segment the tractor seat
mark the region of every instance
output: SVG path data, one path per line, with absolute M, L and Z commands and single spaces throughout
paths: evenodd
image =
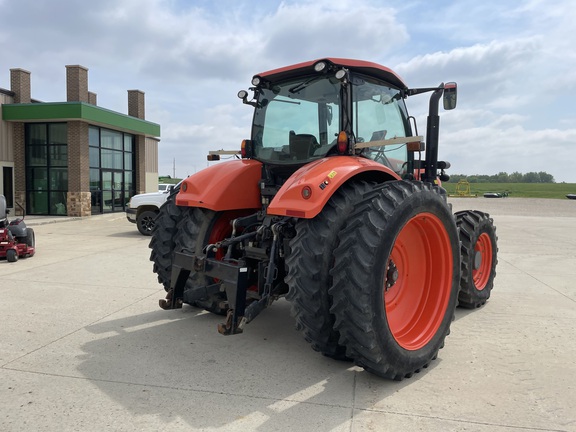
M 290 131 L 289 138 L 289 150 L 290 154 L 294 159 L 299 160 L 306 160 L 310 158 L 313 154 L 314 150 L 318 148 L 319 146 L 318 142 L 315 136 L 311 134 L 297 134 L 296 135 L 294 131 Z
M 372 134 L 370 141 L 377 141 L 384 140 L 387 133 L 387 130 L 381 130 L 377 131 L 374 131 Z

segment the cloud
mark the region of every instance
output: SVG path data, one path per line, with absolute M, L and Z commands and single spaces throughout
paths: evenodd
M 573 159 L 565 156 L 575 153 L 573 149 L 576 142 L 576 128 L 566 129 L 551 129 L 529 130 L 522 125 L 524 118 L 515 114 L 499 116 L 487 111 L 455 111 L 446 117 L 454 116 L 444 121 L 440 133 L 440 158 L 451 162 L 450 172 L 457 174 L 495 174 L 499 172 L 538 172 L 542 171 L 552 174 L 557 182 L 574 182 L 572 165 Z
M 493 41 L 487 44 L 477 44 L 467 47 L 459 47 L 447 52 L 440 51 L 415 57 L 406 62 L 396 65 L 395 70 L 410 81 L 422 81 L 424 77 L 433 83 L 438 83 L 448 81 L 457 81 L 459 85 L 459 92 L 465 94 L 476 103 L 489 103 L 496 108 L 505 101 L 498 101 L 505 92 L 514 93 L 520 83 L 525 82 L 522 72 L 537 59 L 542 46 L 538 37 L 523 39 L 515 39 L 503 41 Z
M 7 48 L 0 59 L 0 87 L 9 87 L 9 68 L 20 67 L 32 71 L 32 96 L 43 101 L 65 100 L 65 64 L 81 64 L 89 68 L 89 89 L 97 93 L 99 105 L 121 112 L 127 112 L 127 89 L 139 88 L 146 93 L 147 118 L 162 125 L 162 139 L 159 146 L 160 171 L 171 170 L 174 156 L 180 165 L 205 166 L 206 150 L 233 147 L 250 134 L 251 110 L 236 98 L 237 90 L 248 87 L 253 74 L 289 64 L 329 56 L 357 58 L 378 62 L 393 68 L 411 86 L 431 86 L 451 80 L 459 83 L 458 109 L 441 114 L 441 152 L 454 158 L 453 170 L 481 167 L 488 169 L 506 159 L 523 166 L 545 164 L 556 177 L 576 180 L 576 176 L 563 162 L 574 158 L 573 128 L 576 111 L 572 96 L 576 87 L 576 52 L 572 49 L 576 11 L 569 0 L 533 1 L 511 4 L 494 0 L 453 2 L 445 5 L 415 0 L 407 2 L 392 0 L 384 5 L 374 0 L 287 0 L 279 3 L 250 0 L 189 1 L 173 0 L 101 0 L 90 4 L 69 0 L 0 0 L 0 43 Z M 420 129 L 425 129 L 428 97 L 421 96 L 408 99 L 410 112 L 417 117 Z M 496 163 L 487 152 L 500 155 Z M 552 144 L 544 136 L 555 136 Z M 545 149 L 555 148 L 556 154 Z
M 387 53 L 406 43 L 409 38 L 406 27 L 397 21 L 394 9 L 361 1 L 316 1 L 299 3 L 282 3 L 276 12 L 267 19 L 259 28 L 264 42 L 261 54 L 264 59 L 270 59 L 270 68 L 278 67 L 286 63 L 308 60 L 325 57 L 345 57 L 365 59 L 383 56 Z
M 548 35 L 536 35 L 531 37 L 513 38 L 416 56 L 396 66 L 396 70 L 411 82 L 422 82 L 424 77 L 433 84 L 443 81 L 454 80 L 458 82 L 458 106 L 455 111 L 442 114 L 440 138 L 440 154 L 452 163 L 451 171 L 455 173 L 482 174 L 493 174 L 501 171 L 512 172 L 545 171 L 554 175 L 557 181 L 576 181 L 567 155 L 575 155 L 576 135 L 573 126 L 574 110 L 560 111 L 566 89 L 560 89 L 553 84 L 572 80 L 550 72 L 553 66 L 542 62 L 550 57 Z M 413 104 L 421 125 L 427 110 L 426 99 L 408 100 Z

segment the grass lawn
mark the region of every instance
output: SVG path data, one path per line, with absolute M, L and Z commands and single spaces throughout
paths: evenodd
M 470 183 L 470 194 L 481 196 L 487 192 L 495 192 L 497 193 L 508 192 L 509 196 L 514 197 L 547 198 L 557 198 L 566 199 L 566 194 L 576 194 L 576 183 Z M 456 190 L 457 182 L 445 182 L 441 185 L 447 190 L 450 195 L 457 195 Z

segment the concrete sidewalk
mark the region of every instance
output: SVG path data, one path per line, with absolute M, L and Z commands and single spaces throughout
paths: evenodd
M 444 349 L 427 370 L 401 382 L 385 381 L 356 367 L 324 357 L 313 351 L 294 328 L 287 301 L 277 302 L 246 327 L 243 335 L 223 337 L 215 329 L 222 318 L 188 306 L 172 312 L 158 309 L 158 299 L 164 297 L 164 289 L 157 283 L 149 258 L 148 237 L 144 237 L 120 213 L 58 223 L 44 223 L 27 216 L 26 221 L 36 232 L 37 254 L 12 264 L 0 259 L 0 402 L 0 431 L 11 431 L 456 431 L 576 431 L 576 200 L 450 199 L 456 210 L 471 208 L 489 211 L 495 220 L 499 242 L 499 262 L 494 292 L 486 306 L 476 311 L 458 310 Z

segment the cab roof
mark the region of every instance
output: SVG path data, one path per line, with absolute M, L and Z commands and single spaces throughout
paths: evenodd
M 367 75 L 384 81 L 400 89 L 406 89 L 408 88 L 402 79 L 392 70 L 384 66 L 371 62 L 359 60 L 338 58 L 324 58 L 300 63 L 260 73 L 254 75 L 271 81 L 275 81 L 287 79 L 314 72 L 313 65 L 320 61 L 326 61 L 337 67 L 344 67 L 353 71 Z

